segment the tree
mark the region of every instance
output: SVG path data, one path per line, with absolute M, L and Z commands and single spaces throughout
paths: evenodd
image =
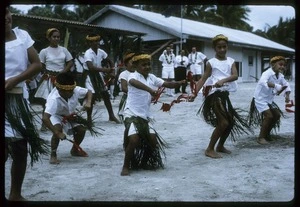
M 216 8 L 208 8 L 208 9 L 205 15 L 207 15 L 207 17 L 203 20 L 208 23 L 217 25 L 231 28 L 246 31 L 252 31 L 253 27 L 252 27 L 245 21 L 248 20 L 248 12 L 250 12 L 250 10 L 247 6 L 231 5 L 218 5 L 214 7 Z
M 270 25 L 266 25 L 268 26 L 264 28 L 264 31 L 260 30 L 256 30 L 254 33 L 263 37 L 279 43 L 287 46 L 293 48 L 295 48 L 295 18 L 287 18 L 284 22 L 282 16 L 279 20 L 277 25 L 271 27 Z

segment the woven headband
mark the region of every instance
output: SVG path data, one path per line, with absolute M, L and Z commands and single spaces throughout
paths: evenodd
M 49 29 L 48 29 L 46 33 L 46 37 L 49 38 L 50 36 L 49 35 L 54 31 L 60 32 L 59 31 L 57 28 L 51 28 Z
M 271 58 L 270 62 L 271 64 L 276 62 L 282 60 L 286 61 L 285 57 L 281 56 L 273 56 L 275 57 Z
M 147 59 L 151 60 L 151 55 L 146 54 L 143 54 L 135 56 L 132 58 L 132 62 L 135 62 L 143 59 Z
M 213 44 L 214 43 L 217 41 L 222 40 L 226 40 L 224 41 L 228 42 L 228 38 L 225 36 L 221 34 L 216 36 L 212 39 Z
M 123 59 L 124 62 L 128 61 L 136 54 L 134 53 L 130 53 L 126 55 Z
M 74 90 L 74 88 L 76 87 L 76 83 L 75 81 L 73 85 L 65 85 L 59 84 L 56 80 L 55 82 L 55 86 L 60 89 L 65 90 L 70 90 L 68 91 Z
M 86 40 L 91 41 L 99 41 L 101 37 L 99 35 L 95 36 L 91 36 L 87 35 L 86 38 Z

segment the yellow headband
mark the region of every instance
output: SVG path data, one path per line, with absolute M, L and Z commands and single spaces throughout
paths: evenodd
M 135 56 L 132 58 L 132 62 L 135 62 L 143 59 L 147 59 L 151 60 L 151 56 L 147 54 L 140 54 L 142 55 Z
M 123 59 L 124 62 L 128 61 L 136 54 L 134 53 L 130 53 L 126 55 L 125 56 Z
M 46 33 L 46 37 L 49 38 L 50 36 L 49 37 L 50 33 L 52 33 L 54 31 L 60 32 L 59 31 L 57 28 L 51 28 L 49 29 L 48 29 Z
M 216 35 L 212 40 L 213 44 L 214 43 L 217 41 L 222 40 L 226 40 L 224 41 L 228 42 L 228 38 L 222 34 L 218 34 L 220 35 Z
M 73 85 L 63 85 L 59 84 L 56 80 L 55 82 L 55 86 L 59 89 L 66 90 L 70 90 L 71 91 L 72 89 L 73 91 L 76 86 L 76 82 L 75 81 Z
M 271 64 L 276 62 L 282 60 L 286 61 L 285 57 L 281 56 L 273 56 L 275 57 L 271 58 L 270 62 Z
M 95 36 L 91 36 L 91 38 L 88 34 L 86 37 L 86 40 L 91 41 L 99 41 L 101 37 L 99 35 Z

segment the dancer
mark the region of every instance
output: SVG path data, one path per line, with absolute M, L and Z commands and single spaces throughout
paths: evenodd
M 150 121 L 152 117 L 149 110 L 151 103 L 151 99 L 158 94 L 157 88 L 162 86 L 169 88 L 174 88 L 184 83 L 186 81 L 172 82 L 167 82 L 162 79 L 157 77 L 150 73 L 151 68 L 150 63 L 151 56 L 147 54 L 140 54 L 133 57 L 132 60 L 133 67 L 136 71 L 128 76 L 128 96 L 124 111 L 125 124 L 124 141 L 123 145 L 125 152 L 124 162 L 121 174 L 123 176 L 129 175 L 129 170 L 142 168 L 147 169 L 156 169 L 164 166 L 161 156 L 164 151 L 165 144 L 153 127 Z
M 43 66 L 43 72 L 42 70 L 43 75 L 41 79 L 37 91 L 36 89 L 35 98 L 41 98 L 44 100 L 43 107 L 43 112 L 45 108 L 45 102 L 48 96 L 54 87 L 54 82 L 57 75 L 64 72 L 69 72 L 73 66 L 73 58 L 70 52 L 64 47 L 59 45 L 60 39 L 60 31 L 56 28 L 49 28 L 46 33 L 46 37 L 49 42 L 49 46 L 41 50 L 39 56 Z M 47 129 L 42 123 L 41 131 L 45 131 Z
M 99 42 L 101 38 L 100 36 L 95 34 L 91 34 L 86 37 L 87 42 L 89 43 L 90 47 L 85 53 L 84 58 L 84 69 L 83 76 L 86 80 L 85 87 L 91 90 L 93 94 L 92 107 L 87 110 L 88 121 L 92 122 L 92 116 L 93 106 L 96 100 L 104 99 L 104 103 L 109 115 L 109 121 L 113 121 L 117 123 L 121 122 L 115 117 L 110 99 L 110 95 L 109 94 L 107 85 L 105 83 L 102 72 L 107 74 L 112 73 L 114 69 L 112 61 L 108 57 L 107 53 L 103 50 L 99 48 Z M 104 67 L 101 66 L 102 61 L 106 61 L 110 64 L 110 68 Z
M 202 113 L 206 122 L 215 127 L 211 136 L 209 144 L 205 151 L 205 155 L 212 158 L 221 158 L 222 156 L 216 152 L 227 153 L 232 153 L 223 146 L 228 136 L 231 135 L 232 139 L 235 140 L 235 135 L 245 132 L 246 133 L 250 129 L 245 118 L 238 114 L 236 109 L 233 107 L 229 98 L 229 93 L 237 90 L 237 84 L 236 80 L 238 79 L 237 71 L 234 60 L 226 55 L 228 47 L 228 38 L 221 34 L 213 37 L 212 43 L 215 50 L 215 57 L 208 60 L 205 71 L 201 79 L 197 82 L 195 92 L 192 96 L 196 97 L 199 91 L 205 83 L 204 89 L 203 89 L 205 97 L 204 102 L 197 113 Z M 215 152 L 215 145 L 219 139 L 219 141 Z
M 132 66 L 132 58 L 134 57 L 135 53 L 129 52 L 125 54 L 123 60 L 125 66 L 125 70 L 124 71 L 120 73 L 119 78 L 118 78 L 121 84 L 121 90 L 123 93 L 122 97 L 120 101 L 118 114 L 122 122 L 124 121 L 123 113 L 126 102 L 128 89 L 128 80 L 127 80 L 129 75 L 134 72 L 134 70 Z
M 37 53 L 33 45 L 34 42 L 28 32 L 17 27 L 12 29 L 12 18 L 11 13 L 8 7 L 6 7 L 5 20 L 5 98 L 4 96 L 5 104 L 5 162 L 8 158 L 9 153 L 12 157 L 11 172 L 11 186 L 8 200 L 13 201 L 27 201 L 22 195 L 22 187 L 24 179 L 26 173 L 28 152 L 29 152 L 31 159 L 31 164 L 39 160 L 41 154 L 48 154 L 48 147 L 45 141 L 40 138 L 37 130 L 34 124 L 34 119 L 29 109 L 27 101 L 23 97 L 23 88 L 26 80 L 31 79 L 41 71 L 42 67 Z
M 274 101 L 274 97 L 283 93 L 285 94 L 285 102 L 289 104 L 290 98 L 290 94 L 291 90 L 288 83 L 285 79 L 282 73 L 285 70 L 286 62 L 285 58 L 282 56 L 276 56 L 270 59 L 270 63 L 271 67 L 269 69 L 262 73 L 260 80 L 259 80 L 255 90 L 254 96 L 251 103 L 249 117 L 249 121 L 250 125 L 255 126 L 260 126 L 260 132 L 256 142 L 263 145 L 268 143 L 268 141 L 272 141 L 270 134 L 273 128 L 275 130 L 279 128 L 280 124 L 280 116 L 283 116 L 283 113 Z
M 57 149 L 60 141 L 66 138 L 66 133 L 69 135 L 74 135 L 74 141 L 75 143 L 72 148 L 70 152 L 72 156 L 81 156 L 83 157 L 87 155 L 80 152 L 74 145 L 76 144 L 79 146 L 84 139 L 87 125 L 87 121 L 85 126 L 82 124 L 85 122 L 78 123 L 79 120 L 74 119 L 73 113 L 75 116 L 76 108 L 79 104 L 79 99 L 85 99 L 84 106 L 85 109 L 91 109 L 92 92 L 88 89 L 77 86 L 73 76 L 67 73 L 61 73 L 56 76 L 55 85 L 56 87 L 52 90 L 47 99 L 45 111 L 43 115 L 43 124 L 51 130 L 53 134 L 51 140 L 51 147 L 50 164 L 59 164 L 60 162 L 57 158 Z

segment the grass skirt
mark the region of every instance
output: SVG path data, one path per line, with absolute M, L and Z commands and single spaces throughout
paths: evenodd
M 5 121 L 9 123 L 12 130 L 16 137 L 20 136 L 28 141 L 29 145 L 29 152 L 31 159 L 31 166 L 35 162 L 39 160 L 41 154 L 49 154 L 49 147 L 46 141 L 40 138 L 39 134 L 34 124 L 34 120 L 33 116 L 30 111 L 26 101 L 23 97 L 23 94 L 15 94 L 5 93 Z
M 219 102 L 219 100 L 221 100 L 221 104 L 225 110 L 224 112 L 220 107 L 219 111 L 223 113 L 223 116 L 227 118 L 227 121 L 229 121 L 230 127 L 227 129 L 231 131 L 227 133 L 230 135 L 232 141 L 236 141 L 236 137 L 242 134 L 249 134 L 249 132 L 253 134 L 253 132 L 249 125 L 247 123 L 247 116 L 242 114 L 246 114 L 247 113 L 243 110 L 238 108 L 234 108 L 229 98 L 229 92 L 227 91 L 217 91 L 212 94 L 206 97 L 202 105 L 199 110 L 198 109 L 197 115 L 202 115 L 206 123 L 211 125 L 216 128 L 218 121 L 215 113 L 213 110 L 214 103 Z
M 166 144 L 157 132 L 152 128 L 155 132 L 157 141 L 156 147 L 152 147 L 150 144 L 150 135 L 148 121 L 143 119 L 139 117 L 133 117 L 129 118 L 126 118 L 124 122 L 125 126 L 124 137 L 124 142 L 123 146 L 125 150 L 129 143 L 128 130 L 132 122 L 137 131 L 140 138 L 140 145 L 135 149 L 133 157 L 131 161 L 131 169 L 155 169 L 164 167 L 161 154 L 165 157 L 165 150 Z
M 254 127 L 261 127 L 263 120 L 263 113 L 259 113 L 255 105 L 255 101 L 254 98 L 253 98 L 250 105 L 250 109 L 248 117 L 248 120 L 249 126 Z M 268 104 L 268 105 L 270 109 L 271 113 L 275 113 L 274 110 L 278 110 L 281 116 L 284 117 L 285 117 L 283 113 L 275 102 L 270 103 L 272 104 Z M 280 119 L 272 126 L 272 130 L 270 131 L 274 131 L 276 134 L 276 131 L 278 131 L 280 127 Z
M 103 94 L 103 92 L 107 91 L 107 86 L 105 84 L 104 80 L 102 76 L 99 72 L 91 71 L 89 71 L 89 76 L 95 92 L 95 94 L 94 94 L 97 101 L 101 101 Z
M 124 121 L 124 114 L 123 116 L 125 106 L 126 104 L 127 97 L 127 93 L 124 93 L 121 98 L 119 105 L 118 114 L 119 118 L 123 124 Z

